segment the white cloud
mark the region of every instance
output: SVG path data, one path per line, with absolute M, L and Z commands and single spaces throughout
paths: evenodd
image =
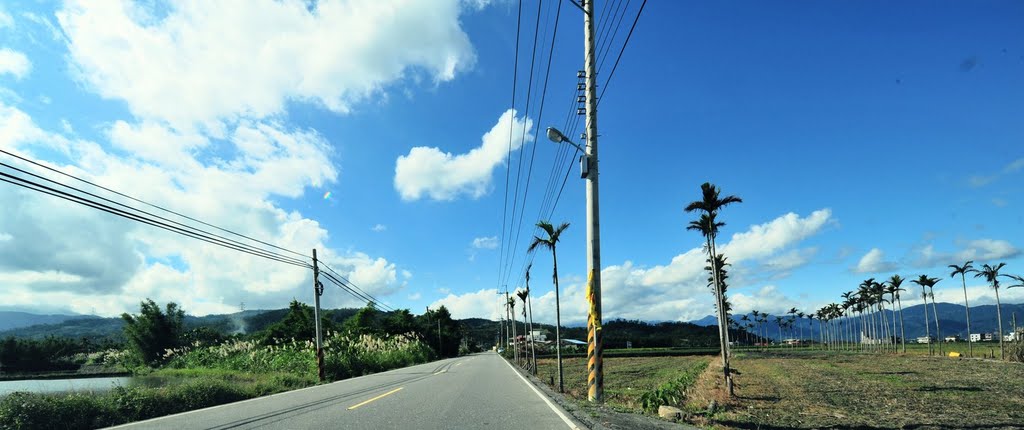
M 533 123 L 530 119 L 516 117 L 515 109 L 509 109 L 501 115 L 498 121 L 482 138 L 481 145 L 464 154 L 446 153 L 435 147 L 413 147 L 407 155 L 397 157 L 395 170 L 394 185 L 403 200 L 416 200 L 425 196 L 435 200 L 451 201 L 463 194 L 475 199 L 485 195 L 490 189 L 492 174 L 495 168 L 506 161 L 511 138 L 511 150 L 516 151 L 524 142 L 532 142 L 534 137 L 531 133 Z
M 631 318 L 646 320 L 674 320 L 687 321 L 701 318 L 714 312 L 712 295 L 706 285 L 705 258 L 699 246 L 676 256 L 666 265 L 644 268 L 627 261 L 622 264 L 607 266 L 602 269 L 602 294 L 604 319 Z M 763 224 L 750 226 L 747 231 L 733 235 L 731 239 L 719 247 L 736 269 L 746 262 L 762 263 L 762 259 L 770 259 L 803 240 L 819 233 L 832 219 L 830 209 L 821 209 L 805 217 L 790 213 Z M 495 318 L 499 308 L 495 288 L 461 295 L 450 295 L 436 302 L 446 304 L 457 318 L 477 317 Z M 584 280 L 562 274 L 560 297 L 563 324 L 585 324 L 587 310 Z M 555 304 L 554 291 L 539 267 L 535 266 L 533 289 L 535 320 L 551 324 L 555 319 Z M 751 296 L 741 291 L 750 286 L 737 283 L 735 279 L 730 285 L 731 296 L 739 295 L 745 306 L 766 309 L 774 306 L 792 306 L 792 300 L 784 297 L 773 287 Z
M 1012 161 L 1005 166 L 999 171 L 989 175 L 975 175 L 968 178 L 968 184 L 972 187 L 978 188 L 984 186 L 997 180 L 1002 177 L 1007 176 L 1024 169 L 1024 157 Z
M 884 252 L 878 248 L 871 248 L 859 261 L 856 267 L 853 269 L 855 273 L 875 273 L 892 271 L 897 269 L 897 265 L 893 262 L 884 260 Z
M 158 301 L 177 301 L 193 314 L 233 310 L 241 300 L 253 307 L 281 307 L 294 297 L 308 302 L 312 283 L 310 271 L 274 263 L 135 223 L 39 194 L 10 187 L 0 187 L 0 201 L 10 202 L 0 213 L 0 223 L 19 234 L 0 243 L 0 272 L 12 277 L 0 293 L 0 301 L 15 306 L 30 306 L 46 301 L 65 303 L 74 311 L 114 315 L 137 308 L 138 301 L 148 297 Z M 322 226 L 296 212 L 286 211 L 273 202 L 276 197 L 299 197 L 305 191 L 337 178 L 323 139 L 313 131 L 292 129 L 276 123 L 242 121 L 220 144 L 234 150 L 232 156 L 203 163 L 184 151 L 181 162 L 171 165 L 165 157 L 153 156 L 148 145 L 181 147 L 181 135 L 165 130 L 127 127 L 126 133 L 143 131 L 154 140 L 141 147 L 117 146 L 134 149 L 123 155 L 113 154 L 90 141 L 74 140 L 40 129 L 26 113 L 0 103 L 0 134 L 10 138 L 0 141 L 0 147 L 31 157 L 34 150 L 56 151 L 75 161 L 76 166 L 46 163 L 53 167 L 169 208 L 180 208 L 189 215 L 294 250 L 318 249 L 320 259 L 369 293 L 381 299 L 402 289 L 411 273 L 398 280 L 396 264 L 355 251 L 341 253 L 323 246 L 329 234 Z M 334 287 L 323 299 L 326 307 L 364 304 Z
M 4 10 L 0 9 L 0 29 L 7 27 L 14 27 L 14 22 L 11 16 Z
M 23 53 L 6 48 L 0 48 L 0 75 L 9 74 L 18 79 L 24 78 L 30 72 L 32 67 L 31 63 Z
M 7 233 L 0 232 L 0 242 L 3 242 L 8 241 L 13 239 L 13 236 Z
M 504 296 L 499 297 L 497 293 L 497 289 L 481 289 L 481 290 L 460 295 L 449 294 L 445 297 L 430 304 L 428 307 L 435 309 L 443 304 L 451 313 L 454 318 L 466 318 L 473 317 L 484 318 L 495 320 L 504 317 L 504 308 L 500 306 L 500 301 Z
M 498 247 L 499 243 L 497 236 L 493 236 L 489 237 L 479 237 L 474 239 L 472 243 L 472 247 L 476 249 L 495 249 Z
M 1024 157 L 1015 160 L 1006 165 L 1003 170 L 1003 174 L 1008 174 L 1024 169 Z
M 79 79 L 104 97 L 124 100 L 136 117 L 164 120 L 181 129 L 199 123 L 215 129 L 214 121 L 248 117 L 257 119 L 281 113 L 288 101 L 313 102 L 339 113 L 348 112 L 355 103 L 382 96 L 385 88 L 393 82 L 425 75 L 435 83 L 448 81 L 475 62 L 475 54 L 460 24 L 460 1 L 401 2 L 376 0 L 325 0 L 312 4 L 299 0 L 271 1 L 242 0 L 183 2 L 171 4 L 163 17 L 143 3 L 124 1 L 99 2 L 70 0 L 56 16 L 68 39 L 70 59 Z
M 913 262 L 914 267 L 921 268 L 944 267 L 950 264 L 961 264 L 966 261 L 970 260 L 982 262 L 1013 258 L 1021 254 L 1021 250 L 1007 241 L 987 238 L 982 238 L 963 243 L 960 250 L 953 252 L 944 252 L 936 251 L 934 245 L 929 244 L 919 249 Z
M 410 293 L 407 297 L 408 300 L 413 301 L 417 301 L 421 299 L 423 295 L 419 292 Z
M 73 126 L 71 124 L 67 119 L 61 119 L 60 123 L 61 125 L 62 131 L 66 134 L 73 134 L 74 132 Z
M 372 231 L 377 232 L 382 232 L 387 230 L 387 226 L 386 226 L 382 224 L 377 224 L 371 228 Z
M 736 293 L 730 295 L 729 300 L 732 304 L 733 313 L 737 315 L 749 313 L 754 310 L 770 313 L 774 315 L 780 315 L 785 313 L 793 307 L 801 307 L 803 304 L 786 296 L 774 285 L 768 285 L 761 288 L 754 294 Z M 806 309 L 807 312 L 812 309 Z

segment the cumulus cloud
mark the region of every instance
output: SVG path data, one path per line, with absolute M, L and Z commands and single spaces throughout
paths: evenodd
M 415 200 L 425 197 L 435 200 L 452 201 L 463 194 L 475 199 L 485 195 L 490 189 L 492 174 L 496 167 L 505 162 L 511 143 L 511 150 L 515 151 L 525 142 L 531 142 L 535 139 L 531 132 L 533 123 L 531 119 L 516 117 L 515 109 L 509 109 L 500 116 L 497 122 L 488 132 L 483 135 L 481 145 L 464 154 L 454 154 L 443 151 L 435 147 L 413 147 L 407 155 L 397 157 L 395 170 L 394 185 L 403 200 Z
M 1013 258 L 1022 254 L 1021 250 L 1005 240 L 982 238 L 963 243 L 960 250 L 952 252 L 945 252 L 937 251 L 933 245 L 929 244 L 919 249 L 913 263 L 915 267 L 921 268 L 944 267 L 950 264 L 961 264 L 966 261 L 970 260 L 982 262 Z
M 107 98 L 124 100 L 137 117 L 164 120 L 180 128 L 193 124 L 240 117 L 260 118 L 281 113 L 288 101 L 314 102 L 335 112 L 347 113 L 355 103 L 382 95 L 385 86 L 404 78 L 424 76 L 435 82 L 448 81 L 475 62 L 475 54 L 459 23 L 463 5 L 457 0 L 406 2 L 371 0 L 328 0 L 312 3 L 300 0 L 272 1 L 233 0 L 210 2 L 175 2 L 159 13 L 148 4 L 128 1 L 71 1 L 56 16 L 69 42 L 69 56 L 80 80 Z
M 499 243 L 497 236 L 493 236 L 489 237 L 479 237 L 474 239 L 472 243 L 472 247 L 478 249 L 495 249 L 498 247 Z
M 863 256 L 861 258 L 858 263 L 852 270 L 856 273 L 875 273 L 892 271 L 897 269 L 897 264 L 890 261 L 885 261 L 884 252 L 878 248 L 872 248 Z
M 0 272 L 6 273 L 0 301 L 11 306 L 31 306 L 42 302 L 67 303 L 71 311 L 112 315 L 136 308 L 139 300 L 176 301 L 194 314 L 231 311 L 243 300 L 251 307 L 279 307 L 294 297 L 305 299 L 312 281 L 309 271 L 264 260 L 132 222 L 37 193 L 10 187 L 0 187 L 0 201 L 9 202 L 0 213 L 0 224 L 15 234 L 0 242 Z M 184 161 L 172 165 L 162 154 L 133 150 L 118 155 L 93 142 L 71 139 L 39 128 L 25 112 L 0 103 L 0 133 L 9 138 L 0 141 L 2 148 L 31 157 L 35 151 L 55 152 L 75 161 L 75 166 L 49 162 L 49 166 L 170 208 L 186 208 L 189 215 L 293 250 L 319 249 L 320 259 L 372 295 L 387 295 L 402 289 L 410 274 L 399 280 L 395 263 L 354 251 L 340 253 L 324 246 L 329 233 L 315 221 L 277 206 L 275 198 L 301 196 L 304 189 L 336 180 L 336 170 L 331 163 L 326 143 L 317 133 L 268 122 L 242 122 L 219 144 L 233 149 L 233 157 L 202 162 L 182 151 Z M 182 136 L 163 129 L 128 126 L 117 133 L 147 133 L 153 145 L 181 146 Z M 324 296 L 325 306 L 364 305 L 338 290 Z M 129 142 L 111 146 L 124 150 Z
M 754 310 L 779 315 L 786 313 L 790 308 L 802 306 L 802 303 L 790 298 L 784 294 L 774 285 L 767 285 L 757 290 L 754 294 L 749 294 L 740 292 L 729 295 L 729 300 L 732 304 L 733 313 L 737 315 L 749 313 Z
M 387 230 L 387 226 L 382 224 L 375 224 L 371 229 L 372 231 L 377 232 L 382 232 Z
M 31 63 L 23 53 L 6 48 L 0 48 L 0 75 L 9 74 L 18 79 L 24 78 L 30 72 L 32 67 Z
M 639 267 L 630 261 L 605 267 L 601 270 L 604 319 L 623 318 L 650 320 L 674 320 L 687 321 L 701 318 L 714 312 L 712 295 L 706 284 L 705 257 L 701 248 L 694 248 L 672 258 L 668 264 L 649 267 Z M 833 219 L 829 209 L 821 209 L 805 217 L 791 213 L 762 224 L 750 226 L 746 231 L 736 234 L 720 246 L 736 269 L 748 264 L 763 264 L 764 260 L 773 259 L 805 239 L 817 234 Z M 474 317 L 493 318 L 498 311 L 500 302 L 494 289 L 460 295 L 449 295 L 435 303 L 447 305 L 458 318 Z M 564 324 L 577 325 L 585 323 L 587 310 L 584 280 L 563 274 L 560 283 L 561 318 Z M 792 306 L 793 301 L 783 296 L 774 288 L 763 289 L 757 294 L 742 293 L 749 286 L 735 281 L 729 286 L 745 305 L 759 309 Z M 555 320 L 555 292 L 536 274 L 531 286 L 534 296 L 535 320 L 551 323 Z M 765 249 L 758 249 L 757 244 Z
M 443 298 L 433 302 L 428 306 L 435 309 L 443 304 L 449 310 L 454 318 L 464 318 L 475 317 L 496 320 L 504 317 L 504 311 L 499 302 L 499 298 L 497 289 L 482 289 L 478 291 L 459 295 L 449 294 Z M 503 294 L 500 298 L 504 298 Z

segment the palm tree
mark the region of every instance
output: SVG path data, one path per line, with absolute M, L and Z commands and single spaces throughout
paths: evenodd
M 1002 262 L 997 265 L 993 266 L 984 263 L 981 270 L 976 270 L 975 277 L 984 277 L 990 284 L 995 291 L 997 303 L 997 314 L 999 334 L 998 333 L 1001 355 L 1001 360 L 1005 358 L 1005 354 L 1003 342 L 1003 331 L 1001 313 L 1001 305 L 998 292 L 999 288 L 999 284 L 998 277 L 1000 276 L 999 272 L 1006 264 Z
M 733 386 L 730 369 L 728 348 L 729 340 L 729 335 L 726 323 L 725 302 L 721 284 L 718 278 L 718 271 L 715 265 L 715 258 L 718 254 L 716 248 L 716 237 L 719 229 L 725 223 L 716 223 L 715 219 L 720 209 L 730 204 L 743 202 L 739 197 L 731 195 L 724 198 L 720 197 L 720 189 L 709 182 L 701 184 L 702 199 L 690 203 L 683 209 L 687 212 L 701 211 L 702 215 L 697 222 L 701 224 L 695 228 L 692 222 L 687 228 L 699 230 L 705 238 L 709 257 L 712 267 L 711 273 L 713 277 L 717 303 L 719 308 L 719 324 L 721 348 L 723 359 L 723 368 L 726 384 L 731 397 L 733 393 Z
M 535 341 L 532 337 L 533 335 L 532 302 L 532 298 L 529 294 L 530 290 L 529 284 L 530 278 L 530 271 L 532 267 L 532 262 L 527 267 L 525 277 L 526 284 L 525 295 L 528 299 L 527 303 L 527 307 L 529 311 L 529 320 L 531 340 L 531 356 L 533 363 L 533 371 L 535 376 L 537 373 L 537 365 L 536 358 Z
M 532 319 L 531 321 L 528 317 L 529 286 L 523 290 L 517 291 L 516 295 L 518 296 L 523 303 L 523 308 L 524 324 L 528 325 L 528 332 L 525 338 L 529 343 L 530 351 L 530 355 L 526 360 L 534 373 L 536 369 L 535 356 L 534 347 L 533 349 L 534 340 L 532 336 L 533 332 Z M 527 286 L 529 277 L 527 272 Z
M 553 278 L 556 302 L 556 350 L 559 390 L 560 393 L 564 392 L 562 362 L 561 353 L 560 318 L 559 285 L 557 271 L 557 263 L 556 246 L 562 232 L 569 227 L 569 223 L 563 223 L 556 228 L 550 223 L 546 221 L 540 221 L 535 225 L 540 228 L 547 234 L 547 238 L 541 238 L 535 235 L 531 244 L 528 248 L 527 253 L 532 252 L 538 247 L 544 247 L 551 251 L 553 258 Z
M 749 325 L 749 316 L 747 315 L 741 315 L 740 320 L 744 322 L 743 326 L 746 330 L 748 323 Z M 749 332 L 747 332 L 747 340 L 749 344 Z
M 975 271 L 972 265 L 973 260 L 969 260 L 962 266 L 958 266 L 954 264 L 948 265 L 949 268 L 953 269 L 949 276 L 953 277 L 960 275 L 962 279 L 962 283 L 965 301 L 965 307 L 967 322 L 967 334 L 969 346 L 969 355 L 973 358 L 973 343 L 971 340 L 971 324 L 968 298 L 967 294 L 965 277 L 966 273 L 973 272 Z
M 933 278 L 929 286 L 928 284 L 929 291 L 928 296 L 932 299 L 933 313 L 934 318 L 936 326 L 936 339 L 938 343 L 939 354 L 942 355 L 944 354 L 943 347 L 944 340 L 941 334 L 939 322 L 939 317 L 937 312 L 937 308 L 934 295 L 934 284 L 941 280 L 937 278 Z
M 512 328 L 513 343 L 514 347 L 513 352 L 513 358 L 517 365 L 519 364 L 519 344 L 517 332 L 517 323 L 514 309 L 515 307 L 515 297 L 508 297 L 508 305 L 510 309 Z
M 887 281 L 888 287 L 888 291 L 893 297 L 899 309 L 900 332 L 902 351 L 905 355 L 906 352 L 904 323 L 900 295 L 900 291 L 907 291 L 900 287 L 904 281 L 904 279 L 898 275 L 894 275 Z
M 934 279 L 937 283 L 937 278 L 930 278 L 926 275 L 920 275 L 918 279 L 910 281 L 921 286 L 922 288 L 922 297 L 924 301 L 925 320 L 926 336 L 929 340 L 929 355 L 932 355 L 932 347 L 928 316 L 928 302 L 927 287 Z

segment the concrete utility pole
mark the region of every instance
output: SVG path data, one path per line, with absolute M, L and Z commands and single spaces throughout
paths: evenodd
M 596 74 L 596 56 L 594 22 L 594 0 L 583 0 L 585 32 L 586 116 L 586 157 L 589 165 L 586 188 L 587 208 L 586 214 L 587 226 L 588 294 L 589 307 L 588 330 L 588 401 L 596 403 L 603 403 L 603 351 L 601 331 L 601 290 L 600 235 L 598 187 L 599 171 L 598 150 Z
M 313 252 L 313 279 L 315 303 L 314 311 L 316 351 L 318 370 L 318 377 L 321 382 L 325 381 L 324 362 L 324 356 L 322 346 L 322 334 L 320 312 L 320 297 L 323 293 L 323 286 L 318 279 L 319 273 L 316 250 L 314 247 Z

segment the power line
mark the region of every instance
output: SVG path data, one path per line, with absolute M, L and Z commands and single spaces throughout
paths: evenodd
M 602 89 L 597 101 L 598 105 L 603 99 L 603 94 L 607 89 L 610 82 L 626 48 L 644 8 L 646 4 L 647 0 L 644 0 L 639 9 L 633 23 L 613 66 L 613 67 Z
M 10 183 L 34 191 L 46 194 L 122 217 L 186 236 L 219 246 L 295 266 L 306 268 L 312 268 L 308 264 L 299 262 L 289 258 L 283 258 L 273 254 L 263 253 L 227 242 L 211 238 L 205 235 L 183 228 L 177 227 L 135 214 L 82 197 L 6 173 L 0 172 L 0 181 Z
M 372 301 L 386 310 L 391 311 L 395 310 L 382 301 L 358 287 L 358 286 L 346 277 L 339 273 L 322 261 L 318 261 L 320 265 L 327 269 L 327 271 L 341 279 L 339 282 L 346 286 L 342 288 L 349 288 L 353 289 L 359 293 L 358 297 L 362 299 L 367 299 L 367 301 Z
M 158 215 L 37 174 L 0 161 L 0 165 L 16 172 L 53 184 L 55 187 L 23 177 L 0 171 L 0 181 L 8 183 L 33 191 L 45 194 L 121 217 L 222 247 L 255 256 L 311 270 L 313 266 L 302 260 L 263 249 Z M 70 174 L 65 173 L 22 156 L 0 149 L 4 153 L 29 163 L 132 200 L 200 223 L 274 248 L 284 250 L 305 257 L 299 253 L 225 229 L 144 201 L 123 193 L 104 187 Z M 363 290 L 321 260 L 320 264 L 329 272 L 322 272 L 329 280 L 359 299 L 376 303 L 389 312 L 396 310 Z M 61 190 L 58 186 L 80 194 Z
M 307 256 L 298 252 L 275 245 L 226 229 L 208 223 L 180 213 L 139 199 L 78 177 L 58 170 L 46 165 L 10 152 L 0 149 L 0 152 L 37 166 L 70 178 L 104 190 L 129 199 L 146 205 L 199 223 L 219 230 L 228 233 L 277 249 L 284 251 L 306 258 Z
M 516 224 L 516 211 L 518 200 L 518 193 L 521 176 L 522 162 L 525 157 L 521 154 L 519 158 L 519 166 L 517 174 L 516 189 L 514 196 L 514 200 L 511 225 L 516 225 L 515 238 L 512 243 L 512 251 L 511 258 L 508 262 L 508 268 L 511 269 L 515 264 L 520 234 L 522 229 L 522 216 L 525 209 L 529 188 L 529 182 L 532 176 L 532 169 L 536 151 L 536 138 L 533 146 L 523 198 L 522 205 L 520 209 L 519 222 Z M 539 0 L 537 10 L 534 32 L 534 38 L 532 48 L 530 70 L 526 100 L 526 107 L 524 113 L 524 118 L 528 118 L 530 109 L 533 83 L 534 68 L 537 55 L 537 43 L 539 38 L 542 6 L 544 0 Z M 526 131 L 526 121 L 524 120 L 520 149 L 525 145 Z M 504 277 L 505 285 L 512 270 L 507 270 Z M 537 124 L 541 123 L 540 114 L 537 119 Z M 539 113 L 543 114 L 543 104 Z
M 502 234 L 500 242 L 500 254 L 498 266 L 497 288 L 500 284 L 504 268 L 504 263 L 507 246 L 506 245 L 505 236 L 506 226 L 508 226 L 507 220 L 508 198 L 507 200 L 510 171 L 512 138 L 515 117 L 514 113 L 515 103 L 516 89 L 518 77 L 518 63 L 522 10 L 522 0 L 519 0 L 518 5 L 516 44 L 514 59 L 513 78 L 511 107 L 513 114 L 511 119 L 510 117 L 509 139 L 506 162 L 506 177 L 503 201 L 504 203 L 502 221 Z
M 612 33 L 603 48 L 599 46 L 598 52 L 600 52 L 599 59 L 599 64 L 597 70 L 603 69 L 604 61 L 606 60 L 609 50 L 613 44 L 621 25 L 622 21 L 625 17 L 631 0 L 626 0 L 625 6 L 622 10 L 623 14 L 619 15 L 617 10 L 616 14 L 618 17 Z

